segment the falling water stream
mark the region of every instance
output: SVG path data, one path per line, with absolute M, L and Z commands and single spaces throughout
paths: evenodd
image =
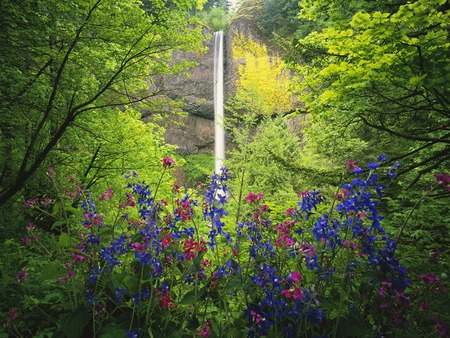
M 223 62 L 223 31 L 214 32 L 214 111 L 215 133 L 215 172 L 220 174 L 220 169 L 223 165 L 223 162 L 225 158 L 225 134 L 224 125 L 223 90 L 224 75 Z

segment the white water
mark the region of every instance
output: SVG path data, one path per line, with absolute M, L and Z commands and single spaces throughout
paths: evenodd
M 215 171 L 218 175 L 220 172 L 220 168 L 223 167 L 223 162 L 225 158 L 225 137 L 224 122 L 223 93 L 223 77 L 224 79 L 223 70 L 223 31 L 214 32 L 214 111 L 215 133 Z

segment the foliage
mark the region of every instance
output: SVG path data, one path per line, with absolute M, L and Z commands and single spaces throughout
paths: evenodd
M 229 0 L 206 0 L 205 5 L 204 3 L 203 9 L 208 11 L 214 8 L 221 8 L 226 11 L 230 10 L 231 4 Z
M 284 37 L 291 36 L 299 29 L 300 22 L 297 17 L 299 10 L 298 0 L 267 0 L 262 3 L 261 13 L 258 18 L 258 22 L 261 26 L 266 35 L 270 36 L 274 34 L 279 35 Z
M 183 170 L 186 174 L 188 185 L 194 187 L 200 182 L 205 182 L 209 176 L 214 170 L 214 155 L 199 153 L 201 154 L 196 154 L 188 155 L 184 156 L 186 163 L 183 167 Z
M 207 11 L 203 11 L 198 14 L 200 19 L 210 30 L 215 32 L 218 31 L 222 31 L 226 30 L 229 25 L 230 18 L 228 12 L 224 9 L 220 7 L 214 7 Z
M 241 63 L 238 69 L 239 77 L 236 84 L 236 95 L 229 103 L 229 109 L 236 111 L 240 111 L 244 110 L 246 114 L 255 115 L 269 115 L 292 110 L 293 99 L 292 95 L 289 91 L 290 81 L 290 77 L 283 63 L 278 57 L 268 54 L 267 47 L 255 41 L 250 37 L 240 34 L 233 37 L 232 46 L 233 58 Z
M 448 64 L 448 14 L 443 0 L 425 1 L 419 0 L 385 11 L 357 12 L 348 20 L 332 26 L 312 33 L 298 43 L 298 49 L 311 57 L 311 64 L 296 67 L 302 78 L 301 90 L 308 88 L 302 96 L 312 115 L 312 124 L 317 123 L 320 129 L 325 125 L 332 134 L 324 133 L 322 137 L 330 140 L 336 132 L 349 137 L 356 135 L 372 149 L 385 151 L 404 162 L 403 173 L 413 170 L 416 174 L 411 179 L 414 183 L 423 175 L 449 166 L 449 136 L 448 73 L 445 69 Z M 315 7 L 304 7 L 303 11 L 308 11 L 308 17 L 314 19 Z M 365 4 L 365 2 L 349 2 L 353 4 Z M 332 6 L 337 6 L 337 2 L 331 2 Z
M 78 119 L 85 115 L 93 117 L 101 111 L 116 115 L 123 106 L 134 106 L 157 94 L 157 90 L 148 90 L 153 75 L 171 74 L 179 72 L 186 64 L 169 64 L 172 49 L 190 50 L 201 48 L 201 29 L 190 26 L 186 11 L 193 5 L 204 1 L 185 0 L 181 1 L 164 1 L 158 0 L 146 1 L 144 8 L 140 1 L 117 2 L 110 0 L 100 0 L 94 1 L 80 0 L 63 3 L 54 0 L 22 3 L 7 0 L 1 2 L 1 43 L 4 47 L 0 62 L 0 102 L 1 153 L 0 205 L 4 204 L 29 183 L 35 173 L 48 160 L 54 163 L 59 147 L 66 147 L 61 141 L 68 129 L 75 127 Z
M 242 221 L 235 223 L 228 218 L 226 210 L 230 175 L 227 169 L 212 176 L 212 181 L 202 201 L 194 200 L 175 189 L 169 199 L 158 199 L 162 179 L 174 165 L 174 161 L 167 157 L 162 160 L 163 171 L 154 189 L 130 176 L 127 193 L 118 199 L 110 188 L 97 198 L 80 187 L 60 196 L 55 201 L 32 199 L 25 205 L 35 210 L 64 210 L 73 206 L 74 199 L 80 202 L 73 212 L 81 218 L 65 216 L 63 211 L 61 221 L 54 223 L 52 232 L 45 231 L 40 224 L 29 223 L 22 245 L 10 240 L 7 246 L 21 250 L 20 254 L 2 253 L 2 281 L 14 290 L 2 309 L 6 316 L 5 330 L 12 336 L 29 335 L 64 334 L 70 337 L 91 336 L 163 337 L 172 336 L 234 337 L 243 335 L 280 337 L 341 336 L 372 336 L 401 334 L 427 336 L 432 332 L 445 337 L 448 312 L 442 312 L 444 285 L 437 272 L 409 274 L 396 255 L 396 242 L 389 237 L 381 225 L 382 216 L 378 213 L 376 198 L 382 196 L 385 186 L 379 183 L 379 166 L 384 164 L 384 156 L 364 169 L 349 161 L 346 167 L 356 175 L 349 183 L 343 184 L 341 193 L 331 198 L 330 205 L 319 212 L 326 198 L 319 190 L 303 192 L 297 206 L 288 209 L 282 221 L 276 223 L 271 220 L 262 194 L 249 193 L 243 202 L 252 212 Z M 47 174 L 55 188 L 58 174 L 51 168 Z M 16 272 L 6 270 L 15 260 L 19 259 Z M 446 181 L 440 184 L 450 188 L 450 176 L 441 175 Z M 393 178 L 396 167 L 387 169 L 389 177 Z M 439 258 L 432 265 L 439 270 Z

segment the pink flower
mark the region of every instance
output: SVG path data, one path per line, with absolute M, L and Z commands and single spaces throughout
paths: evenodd
M 347 248 L 354 249 L 358 248 L 356 247 L 358 246 L 354 243 L 347 241 L 349 240 L 344 240 L 343 242 L 343 246 Z
M 85 261 L 85 257 L 82 255 L 78 253 L 74 252 L 71 255 L 72 259 L 74 263 L 78 262 L 82 262 Z
M 428 284 L 432 284 L 440 280 L 439 276 L 438 278 L 434 273 L 432 273 L 428 275 L 424 274 L 420 274 L 419 276 L 424 282 Z
M 260 200 L 264 198 L 264 195 L 262 194 L 256 194 L 252 192 L 250 192 L 245 199 L 250 202 L 255 202 Z
M 446 174 L 435 174 L 434 176 L 437 182 L 443 186 L 446 190 L 450 191 L 450 175 Z
M 29 207 L 33 207 L 34 206 L 37 204 L 38 204 L 39 200 L 36 198 L 32 198 L 34 199 L 27 200 L 25 201 L 24 206 L 25 208 Z
M 384 289 L 380 287 L 377 292 L 378 296 L 382 297 L 386 295 L 387 295 L 387 293 Z
M 52 176 L 52 178 L 56 176 L 56 173 L 53 167 L 49 167 L 48 169 L 48 173 L 47 173 L 51 178 Z
M 10 308 L 8 311 L 8 315 L 6 320 L 5 325 L 7 327 L 17 318 L 18 314 L 18 309 L 14 308 Z
M 300 197 L 304 197 L 308 195 L 309 191 L 307 190 L 302 192 L 297 192 L 297 196 Z
M 422 310 L 424 310 L 426 312 L 428 312 L 430 309 L 430 305 L 426 300 L 424 303 L 423 302 L 421 306 Z
M 354 164 L 356 163 L 352 161 L 346 161 L 346 169 L 350 171 L 359 170 L 360 170 L 360 168 Z
M 251 311 L 252 320 L 256 323 L 254 324 L 258 324 L 265 320 L 265 318 L 264 318 L 259 314 L 254 311 Z
M 176 304 L 172 302 L 171 298 L 170 297 L 170 293 L 168 290 L 165 295 L 161 297 L 160 304 L 161 308 L 166 309 L 166 310 L 171 308 L 176 307 Z
M 300 283 L 302 279 L 302 276 L 300 272 L 296 271 L 295 271 L 291 273 L 291 277 L 292 281 L 296 283 Z
M 31 278 L 31 277 L 26 270 L 22 270 L 16 275 L 16 279 L 18 282 L 22 282 L 26 279 Z
M 99 198 L 99 200 L 104 200 L 106 198 L 111 199 L 114 193 L 112 189 L 113 188 L 108 188 Z
M 443 321 L 436 318 L 437 317 L 432 316 L 431 319 L 436 325 L 434 332 L 438 334 L 441 337 L 448 337 L 448 327 Z
M 172 158 L 168 157 L 166 157 L 161 160 L 162 164 L 163 162 L 163 167 L 166 168 L 168 168 L 174 164 L 175 162 Z
M 212 324 L 210 319 L 208 319 L 200 328 L 197 334 L 198 336 L 203 337 L 210 337 L 211 334 Z
M 129 206 L 134 207 L 135 205 L 135 201 L 134 203 L 133 196 L 131 194 L 127 193 L 126 196 L 128 200 L 127 202 L 120 204 L 120 208 L 124 208 Z
M 284 215 L 287 217 L 289 217 L 293 215 L 295 211 L 295 210 L 294 208 L 290 208 L 288 209 L 287 209 Z
M 304 296 L 300 288 L 296 286 L 296 287 L 286 290 L 282 290 L 283 295 L 288 299 L 298 300 L 302 300 Z

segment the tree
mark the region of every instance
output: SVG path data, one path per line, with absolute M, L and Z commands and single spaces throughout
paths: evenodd
M 415 183 L 423 174 L 450 167 L 450 145 L 449 74 L 447 70 L 450 57 L 448 50 L 449 43 L 448 34 L 449 23 L 448 4 L 445 0 L 418 0 L 411 3 L 398 6 L 393 11 L 389 1 L 384 4 L 391 11 L 357 12 L 345 25 L 345 17 L 338 20 L 339 24 L 313 33 L 298 43 L 297 48 L 311 56 L 311 63 L 306 65 L 298 61 L 296 65 L 303 77 L 301 87 L 303 99 L 312 114 L 312 123 L 330 125 L 333 133 L 338 133 L 344 138 L 353 130 L 351 135 L 369 143 L 369 148 L 390 153 L 393 160 L 403 160 L 404 166 L 403 172 L 415 170 Z M 303 16 L 307 10 L 310 19 L 314 18 L 314 8 L 303 7 Z M 365 5 L 365 2 L 350 2 Z
M 10 0 L 1 1 L 1 22 L 0 43 L 2 47 L 0 85 L 0 134 L 1 139 L 0 158 L 0 207 L 20 191 L 55 150 L 69 128 L 76 128 L 74 122 L 84 115 L 92 115 L 106 108 L 112 113 L 122 107 L 141 103 L 156 93 L 147 89 L 152 74 L 168 74 L 180 70 L 180 66 L 174 65 L 169 66 L 170 52 L 175 49 L 185 49 L 200 48 L 201 31 L 188 25 L 187 10 L 193 6 L 202 4 L 202 0 L 169 1 L 155 0 L 145 2 L 145 12 L 140 1 L 117 2 L 110 0 L 79 0 L 63 3 L 53 0 L 20 3 Z
M 228 0 L 207 0 L 204 5 L 203 8 L 205 11 L 209 11 L 214 8 L 221 8 L 226 11 L 230 11 L 229 10 L 231 6 L 231 2 Z
M 300 22 L 297 17 L 299 11 L 298 0 L 267 0 L 263 2 L 261 12 L 258 19 L 259 24 L 261 25 L 266 35 L 278 34 L 284 37 L 293 35 L 298 30 Z

